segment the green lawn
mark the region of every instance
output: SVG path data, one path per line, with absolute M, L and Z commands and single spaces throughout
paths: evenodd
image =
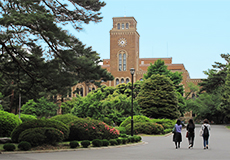
M 225 126 L 229 129 L 230 129 L 230 126 Z

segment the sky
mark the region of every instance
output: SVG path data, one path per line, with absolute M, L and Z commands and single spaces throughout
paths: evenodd
M 106 2 L 106 6 L 101 9 L 101 11 L 103 18 L 102 22 L 96 23 L 83 24 L 83 30 L 79 32 L 71 31 L 77 38 L 89 47 L 89 46 L 100 55 L 101 59 L 110 59 L 110 36 L 109 32 L 112 28 L 112 17 L 134 17 L 137 22 L 137 31 L 140 35 L 140 44 L 139 48 L 140 58 L 161 58 L 172 57 L 172 64 L 184 64 L 185 68 L 189 73 L 191 78 L 208 78 L 203 72 L 212 69 L 212 65 L 216 62 L 226 63 L 220 54 L 230 53 L 230 0 L 103 0 Z

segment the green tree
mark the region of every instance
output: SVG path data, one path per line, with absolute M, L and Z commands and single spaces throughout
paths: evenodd
M 22 111 L 22 113 L 27 114 L 33 115 L 39 118 L 45 117 L 46 118 L 56 115 L 57 113 L 58 106 L 52 102 L 50 102 L 45 98 L 43 97 L 39 99 L 38 100 L 36 103 L 33 99 L 28 101 L 27 103 L 23 105 L 21 109 Z
M 152 76 L 144 81 L 142 85 L 140 93 L 138 94 L 137 101 L 141 108 L 141 113 L 148 117 L 155 118 L 166 118 L 173 119 L 177 118 L 181 115 L 180 114 L 178 110 L 178 103 L 176 91 L 172 81 L 167 77 L 165 75 L 153 74 Z
M 170 78 L 172 80 L 175 87 L 178 92 L 179 92 L 182 96 L 184 92 L 183 85 L 180 85 L 180 84 L 182 81 L 182 72 L 178 73 L 180 72 L 173 72 L 167 69 L 167 67 L 164 62 L 163 60 L 159 59 L 158 60 L 154 62 L 154 65 L 151 63 L 147 70 L 147 72 L 148 73 L 144 74 L 144 78 L 147 79 L 151 77 L 153 75 L 159 74 L 160 75 L 165 75 L 165 76 Z
M 189 92 L 186 93 L 185 96 L 186 96 L 185 99 L 189 99 L 187 98 L 193 93 L 197 93 L 198 94 L 200 90 L 200 87 L 191 82 L 190 82 L 187 84 L 189 89 Z

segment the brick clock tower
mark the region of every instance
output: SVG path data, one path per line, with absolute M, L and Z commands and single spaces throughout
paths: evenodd
M 113 27 L 110 31 L 110 71 L 111 73 L 115 78 L 114 84 L 110 85 L 115 86 L 120 83 L 125 83 L 129 82 L 130 78 L 130 68 L 134 68 L 137 72 L 139 68 L 139 35 L 136 28 L 137 24 L 137 22 L 134 17 L 114 17 L 113 20 Z M 135 74 L 134 77 L 134 81 L 136 81 L 135 78 Z M 126 75 L 125 77 L 123 76 Z

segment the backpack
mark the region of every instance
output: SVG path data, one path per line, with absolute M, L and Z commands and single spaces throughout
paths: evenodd
M 209 135 L 208 127 L 206 126 L 204 126 L 203 136 L 206 137 L 210 136 Z

